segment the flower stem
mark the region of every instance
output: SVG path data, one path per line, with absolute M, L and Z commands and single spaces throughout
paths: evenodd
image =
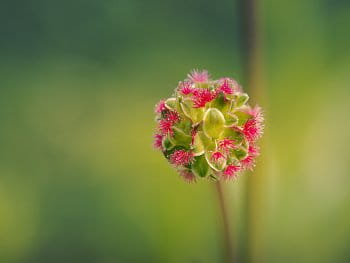
M 226 204 L 225 196 L 222 185 L 221 185 L 220 181 L 216 181 L 216 190 L 219 204 L 220 208 L 221 217 L 223 225 L 223 230 L 222 228 L 223 233 L 223 237 L 225 246 L 226 253 L 225 254 L 226 262 L 230 263 L 234 262 L 234 250 L 233 241 L 231 237 L 231 233 L 230 222 Z

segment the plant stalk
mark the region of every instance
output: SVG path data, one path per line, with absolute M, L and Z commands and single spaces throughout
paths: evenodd
M 222 228 L 225 248 L 226 261 L 227 263 L 231 263 L 235 262 L 234 257 L 234 246 L 233 241 L 231 237 L 231 226 L 230 224 L 231 222 L 229 218 L 226 202 L 224 191 L 222 185 L 220 181 L 217 181 L 215 187 L 216 185 L 216 189 L 221 216 L 223 229 Z

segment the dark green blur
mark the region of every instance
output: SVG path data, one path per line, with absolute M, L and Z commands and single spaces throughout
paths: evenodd
M 177 83 L 193 68 L 207 68 L 215 78 L 228 75 L 244 83 L 244 57 L 241 51 L 240 10 L 237 1 L 131 0 L 86 1 L 52 0 L 4 0 L 0 9 L 0 262 L 9 263 L 122 263 L 126 262 L 179 263 L 223 263 L 221 224 L 213 184 L 204 180 L 193 186 L 183 183 L 161 154 L 152 149 L 152 135 L 155 126 L 153 108 L 157 100 L 170 96 Z M 350 156 L 349 152 L 350 142 L 350 2 L 342 0 L 298 0 L 292 1 L 264 0 L 261 8 L 263 45 L 266 124 L 266 149 L 258 164 L 265 172 L 262 186 L 260 239 L 261 262 L 275 263 L 284 262 L 350 262 Z M 226 185 L 236 240 L 242 223 L 242 189 L 246 180 L 245 176 Z

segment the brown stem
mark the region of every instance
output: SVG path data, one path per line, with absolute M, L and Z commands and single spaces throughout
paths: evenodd
M 216 183 L 216 189 L 218 197 L 219 206 L 220 206 L 221 217 L 223 224 L 223 230 L 222 228 L 224 240 L 226 253 L 226 262 L 230 263 L 234 262 L 234 251 L 233 242 L 231 238 L 231 235 L 230 222 L 226 205 L 226 202 L 225 197 L 221 183 L 218 180 Z
M 240 0 L 241 24 L 241 52 L 245 75 L 245 84 L 249 91 L 254 105 L 255 100 L 259 97 L 259 105 L 264 104 L 266 99 L 264 94 L 263 81 L 263 54 L 262 23 L 262 1 L 258 0 Z M 242 227 L 242 234 L 240 252 L 240 260 L 251 263 L 258 262 L 262 262 L 263 254 L 261 238 L 262 222 L 262 217 L 263 213 L 262 208 L 263 174 L 261 166 L 263 162 L 262 158 L 259 158 L 259 164 L 253 175 L 250 175 L 247 179 L 245 194 L 245 206 L 242 212 L 244 216 Z

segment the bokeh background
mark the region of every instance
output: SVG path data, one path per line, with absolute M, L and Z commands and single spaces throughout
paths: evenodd
M 193 68 L 207 68 L 214 77 L 230 76 L 245 84 L 241 3 L 236 0 L 209 1 L 205 0 L 105 0 L 59 0 L 6 0 L 1 3 L 0 16 L 0 262 L 8 263 L 67 262 L 101 263 L 124 262 L 223 262 L 222 228 L 213 184 L 204 180 L 194 185 L 184 184 L 158 152 L 152 150 L 152 135 L 154 128 L 153 106 L 161 98 L 168 97 L 178 82 Z M 253 209 L 257 209 L 254 228 L 248 241 L 244 233 L 250 227 L 245 214 L 247 177 L 254 179 L 254 175 L 247 175 L 225 186 L 232 221 L 237 253 L 256 253 L 255 257 L 243 256 L 243 261 L 260 262 L 350 262 L 350 153 L 350 106 L 350 2 L 342 0 L 297 0 L 293 1 L 263 0 L 259 6 L 263 80 L 266 123 L 264 154 L 258 161 L 259 194 Z

